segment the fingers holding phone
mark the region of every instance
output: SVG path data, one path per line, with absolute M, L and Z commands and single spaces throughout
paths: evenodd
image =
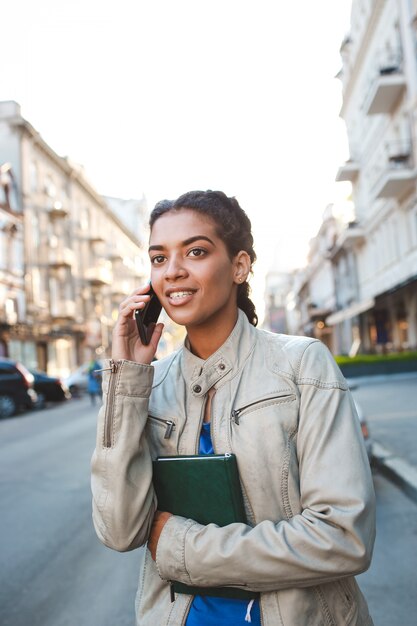
M 112 359 L 125 359 L 143 363 L 150 363 L 154 357 L 163 328 L 163 324 L 156 324 L 162 306 L 148 283 L 146 285 L 136 290 L 119 305 L 119 316 L 113 332 Z
M 148 292 L 149 298 L 140 308 L 135 309 L 134 314 L 140 339 L 141 339 L 142 344 L 147 345 L 149 344 L 155 327 L 162 309 L 162 306 L 151 285 Z

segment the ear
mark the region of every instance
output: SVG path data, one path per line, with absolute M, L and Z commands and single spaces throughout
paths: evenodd
M 250 272 L 251 265 L 251 261 L 248 252 L 241 250 L 243 251 L 238 252 L 234 258 L 234 281 L 236 284 L 240 284 L 244 282 L 247 278 Z

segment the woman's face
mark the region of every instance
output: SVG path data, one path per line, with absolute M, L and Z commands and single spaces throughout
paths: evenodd
M 149 252 L 151 263 L 151 279 L 153 287 L 169 317 L 177 323 L 190 328 L 203 325 L 210 325 L 220 322 L 235 320 L 237 315 L 236 290 L 240 269 L 236 259 L 231 260 L 224 243 L 217 235 L 214 221 L 189 208 L 166 213 L 156 220 L 151 231 Z

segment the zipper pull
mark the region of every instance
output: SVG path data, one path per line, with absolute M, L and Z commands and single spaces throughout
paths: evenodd
M 174 422 L 169 420 L 166 420 L 166 430 L 164 435 L 164 439 L 169 439 L 171 435 L 174 428 Z
M 173 583 L 174 582 L 170 581 L 170 594 L 171 602 L 175 602 L 175 595 Z
M 118 364 L 120 362 L 116 362 L 112 359 L 110 359 L 110 367 L 94 370 L 95 373 L 99 372 L 110 371 L 113 373 L 116 373 Z
M 239 425 L 239 421 L 240 415 L 241 410 L 237 409 L 235 410 L 233 410 L 231 415 L 236 425 Z

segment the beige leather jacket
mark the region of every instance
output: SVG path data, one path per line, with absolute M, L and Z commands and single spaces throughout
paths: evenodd
M 156 565 L 146 549 L 136 602 L 137 625 L 144 626 L 183 626 L 193 597 L 179 594 L 172 603 L 168 581 L 175 580 L 198 586 L 235 586 L 261 592 L 261 617 L 263 626 L 311 626 L 372 625 L 367 606 L 353 576 L 369 568 L 375 533 L 373 484 L 354 404 L 344 379 L 327 349 L 315 339 L 272 334 L 252 327 L 240 310 L 237 325 L 223 346 L 205 362 L 192 354 L 186 347 L 151 366 L 121 360 L 104 377 L 104 405 L 99 413 L 97 443 L 92 462 L 93 521 L 101 542 L 121 552 L 146 544 L 157 503 L 152 485 L 152 459 L 159 455 L 197 454 L 206 395 L 210 387 L 215 389 L 211 411 L 211 432 L 215 453 L 236 453 L 249 524 L 235 524 L 222 528 L 172 516 L 164 527 L 158 544 Z

